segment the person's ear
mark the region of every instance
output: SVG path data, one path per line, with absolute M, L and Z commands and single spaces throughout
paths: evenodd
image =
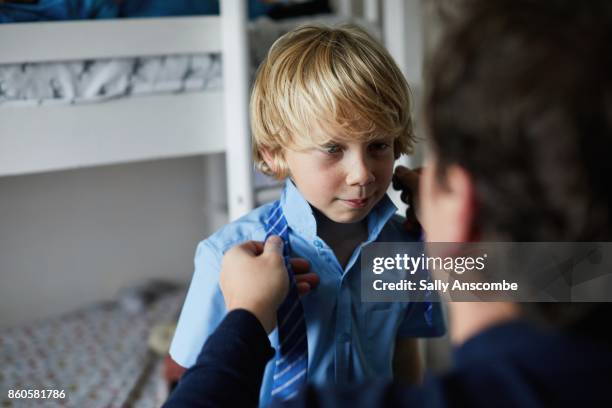
M 262 157 L 267 166 L 274 174 L 278 173 L 276 162 L 274 159 L 274 156 L 271 151 L 267 148 L 262 148 L 260 151 Z
M 445 197 L 442 201 L 442 206 L 441 211 L 445 212 L 445 218 L 448 225 L 446 235 L 446 242 L 467 242 L 475 240 L 476 236 L 474 223 L 476 216 L 476 198 L 474 181 L 470 174 L 463 168 L 457 165 L 451 165 L 446 170 L 444 192 L 442 193 Z
M 469 242 L 477 239 L 474 227 L 474 222 L 476 215 L 476 207 L 475 188 L 473 180 L 469 173 L 463 168 L 457 165 L 450 165 L 438 170 L 438 164 L 435 158 L 430 157 L 423 169 L 420 179 L 419 196 L 420 200 L 421 222 L 428 242 Z M 438 174 L 440 170 L 444 174 Z

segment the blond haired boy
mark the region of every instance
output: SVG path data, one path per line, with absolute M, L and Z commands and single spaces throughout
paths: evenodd
M 301 299 L 306 325 L 308 357 L 308 381 L 321 384 L 333 381 L 339 384 L 393 376 L 393 360 L 409 355 L 409 364 L 396 365 L 414 379 L 418 376 L 418 363 L 414 338 L 441 335 L 445 329 L 438 304 L 427 314 L 422 303 L 361 303 L 360 298 L 360 255 L 362 246 L 375 241 L 393 242 L 410 240 L 394 207 L 386 193 L 392 178 L 394 160 L 411 151 L 414 139 L 410 111 L 409 88 L 398 67 L 381 45 L 363 30 L 354 26 L 337 27 L 304 26 L 286 34 L 275 42 L 258 71 L 251 98 L 253 149 L 256 164 L 262 172 L 287 181 L 279 204 L 288 225 L 288 237 L 293 255 L 307 259 L 320 278 L 319 287 Z M 275 202 L 262 206 L 223 228 L 199 244 L 195 258 L 195 270 L 170 351 L 172 358 L 185 368 L 193 365 L 204 342 L 224 316 L 225 308 L 218 284 L 220 265 L 223 254 L 234 245 L 250 240 L 262 241 L 266 235 L 266 221 Z M 274 374 L 272 361 L 267 367 L 260 393 L 261 406 L 269 403 Z M 272 332 L 271 343 L 278 347 L 278 333 Z

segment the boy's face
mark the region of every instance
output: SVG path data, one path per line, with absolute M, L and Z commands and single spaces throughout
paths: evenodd
M 292 150 L 285 150 L 285 159 L 288 165 L 292 179 L 306 200 L 332 221 L 340 223 L 353 223 L 363 220 L 385 193 L 391 181 L 394 160 L 393 141 L 391 137 L 383 137 L 367 142 L 330 142 L 326 145 L 298 151 Z

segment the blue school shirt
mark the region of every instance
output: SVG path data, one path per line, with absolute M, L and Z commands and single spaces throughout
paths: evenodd
M 361 302 L 360 256 L 361 246 L 356 248 L 345 268 L 341 267 L 333 252 L 317 234 L 316 222 L 310 206 L 292 182 L 287 180 L 281 199 L 281 205 L 290 228 L 289 235 L 291 250 L 295 256 L 307 259 L 321 279 L 317 289 L 302 298 L 307 328 L 308 350 L 308 381 L 320 385 L 331 382 L 345 384 L 377 378 L 391 379 L 394 344 L 398 337 L 426 337 L 443 335 L 445 329 L 440 305 L 434 302 L 431 325 L 425 321 L 424 303 L 409 303 L 399 302 L 371 303 Z M 189 367 L 195 363 L 205 341 L 221 321 L 226 313 L 223 297 L 218 284 L 221 260 L 224 253 L 235 245 L 250 240 L 262 241 L 265 237 L 265 219 L 271 207 L 272 203 L 257 208 L 238 220 L 227 225 L 198 245 L 195 257 L 195 270 L 170 349 L 171 357 L 182 366 Z M 386 194 L 367 216 L 368 237 L 364 245 L 371 242 L 399 242 L 412 240 L 403 227 L 403 217 L 395 215 L 396 208 Z M 259 402 L 263 407 L 269 403 L 272 384 L 273 361 L 266 366 Z M 269 335 L 273 348 L 279 344 L 276 330 Z

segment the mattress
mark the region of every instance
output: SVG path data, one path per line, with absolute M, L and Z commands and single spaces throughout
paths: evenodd
M 159 407 L 167 397 L 167 390 L 161 374 L 162 368 L 162 358 L 149 350 L 148 341 L 150 330 L 156 324 L 175 320 L 184 296 L 184 291 L 176 291 L 162 296 L 143 310 L 127 307 L 119 302 L 97 304 L 74 313 L 24 326 L 1 330 L 0 335 L 0 388 L 0 406 L 22 406 L 113 407 L 134 406 L 141 407 Z M 11 390 L 64 390 L 66 399 L 8 399 L 7 392 Z

